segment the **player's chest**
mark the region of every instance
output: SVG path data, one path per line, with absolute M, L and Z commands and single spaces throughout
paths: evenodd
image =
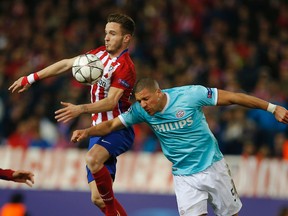
M 182 108 L 182 109 L 175 110 L 171 112 L 165 112 L 165 114 L 158 114 L 152 117 L 149 121 L 150 124 L 156 133 L 162 133 L 182 131 L 191 130 L 192 125 L 193 126 L 195 114 L 193 110 L 186 110 Z
M 107 90 L 110 88 L 112 80 L 113 75 L 118 71 L 116 71 L 120 64 L 120 63 L 111 60 L 107 60 L 104 65 L 104 67 L 103 74 L 101 78 L 97 83 L 98 87 L 103 88 Z

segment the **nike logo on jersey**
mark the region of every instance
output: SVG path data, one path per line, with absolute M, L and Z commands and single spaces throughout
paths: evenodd
M 110 193 L 110 191 L 108 191 L 108 192 L 104 194 L 100 194 L 101 197 L 104 197 Z
M 108 144 L 112 144 L 111 143 L 103 139 L 100 141 Z

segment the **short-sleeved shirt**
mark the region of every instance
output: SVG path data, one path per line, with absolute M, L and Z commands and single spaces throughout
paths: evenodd
M 167 104 L 161 112 L 158 112 L 151 116 L 144 110 L 138 102 L 134 103 L 128 111 L 118 116 L 126 127 L 142 122 L 146 122 L 154 132 L 160 141 L 163 153 L 172 163 L 172 171 L 173 175 L 190 175 L 204 170 L 210 166 L 215 162 L 221 160 L 223 156 L 219 149 L 218 142 L 210 130 L 202 109 L 203 106 L 211 106 L 216 105 L 217 101 L 218 92 L 216 88 L 208 88 L 198 85 L 192 85 L 188 86 L 185 86 L 162 90 L 167 96 Z

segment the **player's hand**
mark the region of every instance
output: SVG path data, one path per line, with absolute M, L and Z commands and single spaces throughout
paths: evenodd
M 79 142 L 85 139 L 89 136 L 88 129 L 84 129 L 82 130 L 75 130 L 72 135 L 71 140 L 71 141 L 75 143 L 78 142 Z
M 65 123 L 74 118 L 80 115 L 81 113 L 81 107 L 78 105 L 70 104 L 72 103 L 61 102 L 61 104 L 65 107 L 60 109 L 55 112 L 55 119 L 59 122 L 63 122 Z
M 22 81 L 24 77 L 25 76 L 21 77 L 12 84 L 12 85 L 7 89 L 13 93 L 14 91 L 18 90 L 18 93 L 20 93 L 27 90 L 31 85 L 29 84 L 24 85 L 23 86 Z
M 288 124 L 288 113 L 287 109 L 283 108 L 285 107 L 279 106 L 277 105 L 275 110 L 274 115 L 277 121 L 281 122 L 282 123 Z
M 20 170 L 15 171 L 12 175 L 14 183 L 15 182 L 24 183 L 31 187 L 34 183 L 34 174 L 32 172 L 28 171 Z

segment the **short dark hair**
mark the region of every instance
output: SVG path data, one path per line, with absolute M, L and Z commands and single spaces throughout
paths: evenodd
M 159 89 L 159 85 L 157 81 L 151 78 L 143 78 L 139 80 L 138 80 L 135 86 L 134 93 L 137 93 L 141 91 L 145 88 L 150 90 L 151 91 L 157 91 L 155 90 Z
M 135 23 L 132 18 L 127 15 L 123 14 L 115 13 L 111 14 L 110 14 L 107 19 L 107 22 L 112 22 L 119 23 L 121 26 L 123 30 L 124 34 L 131 34 L 132 36 L 134 35 L 135 27 Z

